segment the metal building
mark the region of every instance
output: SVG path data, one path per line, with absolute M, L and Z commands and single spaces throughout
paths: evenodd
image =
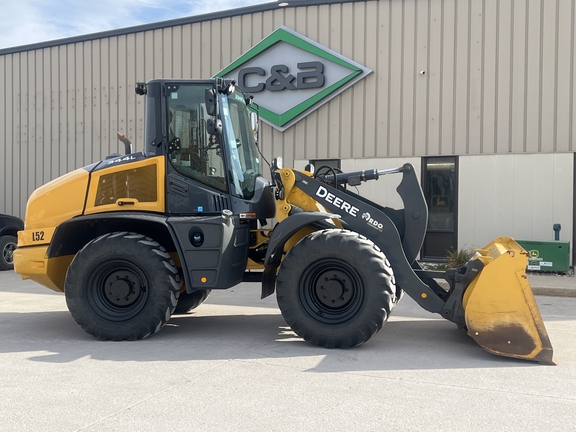
M 0 50 L 0 80 L 3 96 L 0 102 L 0 212 L 23 216 L 28 195 L 41 184 L 119 150 L 115 132 L 122 131 L 132 138 L 138 152 L 143 149 L 143 100 L 134 93 L 135 82 L 158 78 L 206 78 L 218 75 L 233 76 L 255 91 L 255 101 L 264 100 L 260 142 L 266 157 L 283 156 L 286 165 L 301 168 L 310 161 L 349 170 L 398 166 L 408 161 L 416 166 L 430 207 L 429 230 L 422 253 L 425 257 L 441 257 L 447 248 L 479 247 L 499 235 L 536 240 L 553 240 L 553 223 L 562 224 L 561 239 L 573 241 L 575 194 L 574 122 L 575 94 L 575 3 L 571 0 L 370 0 L 363 1 L 290 0 L 26 46 Z M 359 192 L 383 204 L 399 205 L 392 179 L 361 185 Z M 273 112 L 276 105 L 290 104 L 283 112 Z

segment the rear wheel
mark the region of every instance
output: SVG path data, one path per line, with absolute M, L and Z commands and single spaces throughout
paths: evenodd
M 312 233 L 304 238 L 289 251 L 280 268 L 277 281 L 277 298 L 282 315 L 294 332 L 307 341 L 315 345 L 330 348 L 344 348 L 356 346 L 366 341 L 379 330 L 388 317 L 395 298 L 395 288 L 392 270 L 384 254 L 369 240 L 354 232 L 339 230 L 325 230 Z
M 88 243 L 75 257 L 68 270 L 65 285 L 65 294 L 68 307 L 74 319 L 87 333 L 100 340 L 136 340 L 145 338 L 155 333 L 168 321 L 176 306 L 179 292 L 179 280 L 178 271 L 166 250 L 155 241 L 141 234 L 121 232 L 104 235 Z
M 200 290 L 192 293 L 182 292 L 178 300 L 178 303 L 175 309 L 174 314 L 184 314 L 196 308 L 205 301 L 209 294 L 210 294 L 211 290 Z
M 13 253 L 17 246 L 17 238 L 10 235 L 0 236 L 0 270 L 10 270 L 14 268 L 13 257 Z

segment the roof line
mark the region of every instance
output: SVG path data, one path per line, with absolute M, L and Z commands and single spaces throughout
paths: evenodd
M 284 1 L 271 1 L 267 3 L 204 14 L 134 26 L 118 29 L 105 31 L 84 35 L 71 37 L 1 49 L 0 50 L 0 55 L 5 55 L 27 51 L 47 48 L 105 38 L 161 29 L 169 27 L 196 23 L 233 17 L 241 15 L 251 14 L 284 8 L 323 5 L 327 4 L 350 3 L 365 1 L 369 0 L 288 0 Z

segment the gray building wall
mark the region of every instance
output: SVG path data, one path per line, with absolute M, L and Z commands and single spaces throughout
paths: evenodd
M 0 211 L 23 216 L 27 197 L 36 187 L 64 173 L 104 157 L 120 148 L 114 135 L 120 130 L 132 138 L 137 150 L 143 149 L 143 100 L 134 94 L 134 82 L 165 77 L 207 78 L 218 72 L 282 24 L 375 71 L 367 77 L 283 133 L 263 124 L 260 139 L 266 156 L 282 155 L 289 166 L 295 161 L 320 158 L 358 159 L 401 158 L 441 155 L 510 155 L 574 152 L 575 5 L 573 0 L 384 0 L 338 2 L 290 2 L 291 6 L 261 5 L 226 14 L 214 14 L 16 49 L 0 50 L 0 81 L 4 97 L 0 101 L 0 138 L 4 144 L 0 154 Z

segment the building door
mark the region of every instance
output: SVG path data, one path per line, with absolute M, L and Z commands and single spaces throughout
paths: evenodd
M 458 172 L 457 157 L 431 157 L 423 158 L 422 173 L 423 190 L 428 207 L 429 214 L 427 230 L 422 250 L 422 259 L 429 259 L 434 261 L 446 259 L 448 251 L 457 249 L 457 212 Z

